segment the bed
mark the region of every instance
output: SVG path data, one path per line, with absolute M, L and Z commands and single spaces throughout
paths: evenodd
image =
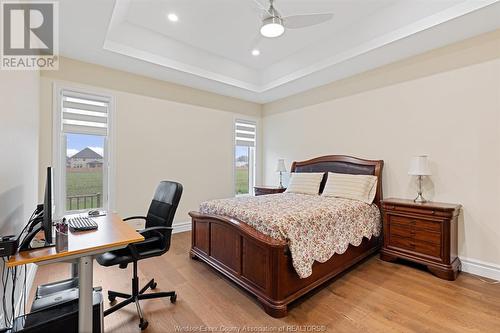
M 289 304 L 298 298 L 329 280 L 379 250 L 382 236 L 364 237 L 353 243 L 358 246 L 350 244 L 344 249 L 323 262 L 315 261 L 310 271 L 306 266 L 302 272 L 295 267 L 289 240 L 277 236 L 269 232 L 262 232 L 244 221 L 227 214 L 211 214 L 209 209 L 204 208 L 201 212 L 189 212 L 192 219 L 192 245 L 190 253 L 191 257 L 203 261 L 255 296 L 262 305 L 266 313 L 277 318 L 286 316 Z M 378 179 L 374 203 L 379 209 L 382 198 L 382 174 L 383 160 L 367 160 L 341 155 L 330 155 L 299 162 L 293 162 L 291 172 L 327 172 L 375 175 Z M 259 197 L 258 204 L 264 204 L 270 200 L 299 200 L 294 197 L 290 199 L 284 193 Z M 320 193 L 326 181 L 325 177 L 320 188 Z

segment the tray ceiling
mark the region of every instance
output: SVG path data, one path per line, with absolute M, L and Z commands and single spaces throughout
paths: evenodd
M 500 27 L 500 3 L 496 0 L 378 0 L 372 1 L 358 0 L 342 1 L 320 0 L 276 0 L 275 5 L 283 15 L 288 15 L 330 12 L 334 14 L 333 20 L 308 28 L 286 31 L 283 36 L 273 39 L 263 38 L 259 34 L 261 12 L 252 0 L 181 0 L 150 1 L 129 0 L 117 1 L 88 0 L 76 2 L 61 1 L 61 53 L 70 57 L 223 94 L 259 102 L 267 102 L 337 80 L 410 56 Z M 170 21 L 166 16 L 173 13 L 179 18 L 177 22 Z M 259 56 L 251 55 L 254 49 L 261 51 Z M 258 0 L 265 6 L 265 0 Z

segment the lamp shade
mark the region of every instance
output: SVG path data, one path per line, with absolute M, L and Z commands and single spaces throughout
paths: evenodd
M 278 159 L 277 167 L 276 168 L 276 172 L 285 172 L 287 171 L 286 168 L 285 164 L 284 159 Z
M 408 173 L 409 175 L 422 176 L 431 175 L 430 169 L 428 163 L 428 157 L 425 155 L 419 155 L 421 156 L 416 156 L 411 159 L 410 166 Z

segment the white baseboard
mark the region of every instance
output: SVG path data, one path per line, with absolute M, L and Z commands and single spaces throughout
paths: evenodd
M 174 234 L 184 232 L 191 231 L 191 227 L 192 225 L 191 221 L 186 221 L 188 222 L 182 222 L 174 223 L 173 226 L 174 230 L 173 231 Z
M 462 271 L 465 272 L 500 281 L 500 266 L 495 264 L 485 262 L 475 259 L 460 257 L 462 265 Z

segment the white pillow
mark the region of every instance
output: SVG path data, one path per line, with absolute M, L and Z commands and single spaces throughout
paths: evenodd
M 318 195 L 321 182 L 325 173 L 310 173 L 304 172 L 306 173 L 291 173 L 291 177 L 287 188 L 285 192 L 290 193 L 294 193 L 313 194 Z
M 322 193 L 323 196 L 328 196 L 346 198 L 365 202 L 369 204 L 373 203 L 377 188 L 377 177 L 370 175 L 358 175 L 334 173 L 329 172 L 326 184 Z

